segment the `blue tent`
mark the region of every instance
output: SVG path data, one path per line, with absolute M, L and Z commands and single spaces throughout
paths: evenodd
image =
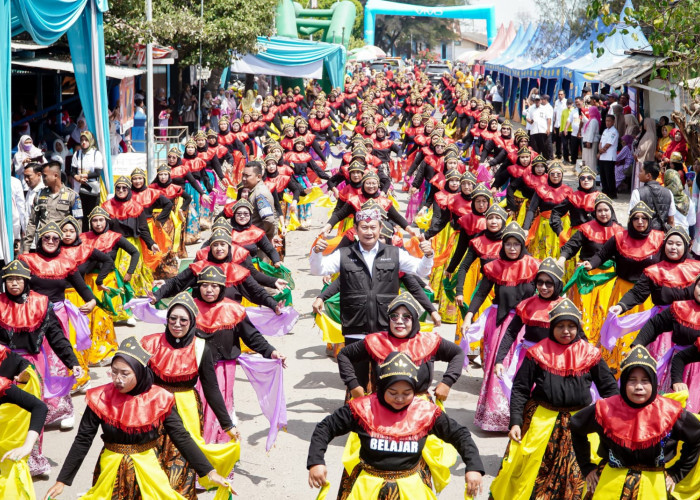
M 583 36 L 557 57 L 551 59 L 542 65 L 540 78 L 542 87 L 547 94 L 554 95 L 560 88 L 569 91 L 572 86 L 571 77 L 571 72 L 566 69 L 566 65 L 590 53 L 590 43 L 595 40 L 600 33 L 608 33 L 612 28 L 612 26 L 605 26 L 600 19 L 592 25 L 588 35 Z M 573 95 L 570 91 L 567 95 L 571 96 Z
M 596 42 L 596 46 L 601 46 L 605 49 L 601 57 L 589 50 L 574 60 L 563 64 L 564 76 L 572 81 L 574 94 L 578 95 L 586 82 L 598 83 L 595 77 L 599 71 L 616 65 L 629 56 L 625 51 L 649 49 L 650 45 L 642 30 L 637 27 L 628 26 L 623 21 L 614 26 L 616 32 L 612 35 L 607 37 L 602 44 Z M 623 6 L 621 18 L 625 17 L 624 13 L 627 8 L 633 8 L 631 1 L 627 0 L 626 4 Z M 601 27 L 601 31 L 609 33 L 613 27 L 606 27 L 607 32 Z
M 10 105 L 11 89 L 11 36 L 27 31 L 38 44 L 49 45 L 55 42 L 66 32 L 73 62 L 76 81 L 88 128 L 94 132 L 100 150 L 104 152 L 110 151 L 108 112 L 103 31 L 103 13 L 108 10 L 108 0 L 77 0 L 73 1 L 39 0 L 0 0 L 0 21 L 3 27 L 0 55 L 0 73 L 5 74 L 0 93 L 0 143 L 5 144 L 8 152 L 11 148 L 11 109 Z M 3 201 L 0 205 L 0 220 L 4 221 L 6 231 L 0 231 L 0 248 L 3 258 L 7 261 L 12 258 L 12 211 L 10 182 L 2 182 Z M 103 153 L 104 161 L 103 178 L 108 189 L 112 186 L 111 169 L 111 155 Z M 0 167 L 3 179 L 7 180 L 11 174 L 11 156 L 5 153 L 0 159 Z

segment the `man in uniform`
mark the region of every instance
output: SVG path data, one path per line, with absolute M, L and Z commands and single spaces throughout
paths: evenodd
M 60 163 L 53 161 L 47 163 L 42 170 L 42 175 L 45 188 L 41 190 L 34 200 L 22 246 L 22 253 L 29 252 L 35 244 L 35 235 L 38 230 L 49 222 L 58 223 L 70 214 L 78 220 L 82 218 L 83 214 L 81 202 L 78 194 L 63 184 L 61 180 L 61 168 Z
M 241 178 L 243 186 L 250 190 L 248 199 L 254 207 L 254 211 L 251 215 L 252 224 L 264 230 L 269 240 L 272 241 L 275 237 L 277 233 L 277 225 L 278 221 L 274 206 L 274 199 L 270 191 L 262 180 L 262 167 L 260 163 L 256 162 L 250 162 L 244 167 Z

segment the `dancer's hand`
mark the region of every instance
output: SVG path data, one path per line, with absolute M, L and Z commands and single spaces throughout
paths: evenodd
M 237 495 L 235 491 L 232 488 L 228 481 L 215 470 L 212 470 L 207 474 L 207 478 L 213 483 L 221 487 L 227 488 L 229 491 L 235 495 Z
M 457 295 L 455 298 L 455 302 L 458 307 L 462 307 L 464 304 L 464 296 L 462 295 Z
M 359 398 L 365 396 L 365 392 L 363 387 L 362 386 L 358 386 L 350 391 L 350 394 L 352 398 Z
M 326 285 L 331 285 L 329 284 L 333 281 L 332 276 L 333 275 L 326 275 L 322 278 L 322 282 Z
M 154 243 L 151 248 L 150 251 L 153 253 L 157 253 L 161 252 L 160 248 L 157 243 Z
M 272 265 L 276 268 L 280 268 L 282 264 L 282 262 L 280 261 L 278 261 Z
M 48 491 L 44 498 L 44 500 L 46 500 L 53 499 L 57 497 L 62 493 L 65 486 L 65 484 L 61 482 L 56 482 Z
M 687 384 L 680 382 L 682 383 L 676 383 L 672 385 L 672 388 L 674 392 L 688 391 L 689 389 L 687 385 Z
M 519 443 L 520 443 L 522 438 L 521 427 L 518 425 L 514 425 L 510 430 L 508 435 L 510 439 Z
M 415 195 L 418 191 L 418 189 L 412 186 L 409 191 L 411 196 Z
M 211 197 L 207 194 L 200 196 L 202 202 L 207 203 L 205 204 L 210 204 L 211 202 Z
M 150 300 L 150 303 L 153 305 L 157 303 L 158 301 L 154 294 L 151 290 L 147 290 L 146 292 L 147 296 Z
M 592 495 L 595 491 L 599 480 L 599 477 L 597 469 L 592 470 L 586 478 L 587 492 Z
M 281 279 L 277 279 L 275 283 L 275 288 L 280 291 L 280 292 L 285 290 L 287 288 L 288 282 L 285 280 Z
M 132 278 L 132 274 L 127 272 L 126 274 L 125 272 L 123 279 L 125 283 L 129 283 L 130 282 Z M 163 280 L 156 280 L 155 282 L 154 280 L 154 285 L 158 286 L 162 286 L 162 283 L 163 285 L 165 281 Z M 157 285 L 156 284 L 157 282 L 163 282 Z
M 240 441 L 241 436 L 236 426 L 234 426 L 226 431 L 226 433 L 230 438 L 233 441 Z
M 616 305 L 609 308 L 609 312 L 617 316 L 618 316 L 623 312 L 622 307 L 623 306 L 617 305 Z
M 471 325 L 472 323 L 473 313 L 468 312 L 465 316 L 463 321 L 462 328 L 463 334 L 465 334 L 468 329 Z
M 434 326 L 438 327 L 441 326 L 442 322 L 441 316 L 438 311 L 432 311 L 430 315 L 433 322 Z
M 284 300 L 280 300 L 274 310 L 275 314 L 279 316 L 280 315 L 282 314 L 282 309 L 285 305 Z
M 442 382 L 440 382 L 436 387 L 434 391 L 434 392 L 436 399 L 437 399 L 441 401 L 445 401 L 448 397 L 450 391 L 450 387 L 446 384 Z
M 468 471 L 465 473 L 466 493 L 467 496 L 474 497 L 482 492 L 482 480 L 483 478 L 481 473 L 477 471 Z
M 433 257 L 434 254 L 430 240 L 426 240 L 424 235 L 422 233 L 419 237 L 419 245 L 421 250 L 425 257 L 429 258 Z
M 559 257 L 557 261 L 557 263 L 559 267 L 564 268 L 566 261 L 567 260 L 563 257 Z
M 96 304 L 96 301 L 97 300 L 93 299 L 87 302 L 79 308 L 80 312 L 86 315 L 90 313 L 95 308 Z
M 21 373 L 14 377 L 14 381 L 18 384 L 26 384 L 30 379 L 30 375 L 29 371 L 26 369 L 21 372 Z
M 275 350 L 276 351 L 273 351 L 271 355 L 271 359 L 279 359 L 282 363 L 283 368 L 287 368 L 286 360 L 286 356 L 282 355 L 279 351 Z
M 324 309 L 324 304 L 323 300 L 319 297 L 317 297 L 314 301 L 312 305 L 312 309 L 315 314 L 322 314 Z
M 328 242 L 325 239 L 321 238 L 316 243 L 313 249 L 314 253 L 320 253 L 324 251 L 328 246 Z
M 670 475 L 666 475 L 666 488 L 669 495 L 674 491 L 676 483 L 675 482 Z
M 590 271 L 592 268 L 592 266 L 589 261 L 583 261 L 579 264 L 583 267 L 588 271 Z
M 111 291 L 109 287 L 103 284 L 102 284 L 98 286 L 99 289 L 105 292 L 109 292 Z
M 79 366 L 77 365 L 72 367 L 72 373 L 75 378 L 78 379 L 82 378 L 84 375 L 84 370 Z
M 504 365 L 501 363 L 497 363 L 494 368 L 494 372 L 497 377 L 502 380 L 503 379 L 504 369 Z
M 35 442 L 38 437 L 38 433 L 35 431 L 29 431 L 27 438 L 22 446 L 13 449 L 6 452 L 0 460 L 0 462 L 4 462 L 6 460 L 20 461 L 31 453 L 33 447 Z
M 311 488 L 321 488 L 326 484 L 327 480 L 327 469 L 325 465 L 320 464 L 312 466 L 309 470 L 309 474 L 308 481 Z
M 413 237 L 419 237 L 420 233 L 421 232 L 417 229 L 410 226 L 409 226 L 405 228 L 405 231 L 408 233 Z

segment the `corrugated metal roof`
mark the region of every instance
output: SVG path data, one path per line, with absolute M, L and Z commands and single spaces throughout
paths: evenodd
M 635 82 L 643 77 L 653 69 L 654 65 L 662 62 L 666 59 L 640 54 L 632 54 L 615 66 L 602 70 L 594 78 L 615 88 Z
M 74 73 L 73 63 L 70 61 L 62 61 L 44 58 L 35 58 L 37 59 L 17 60 L 12 60 L 12 65 L 33 68 L 58 71 L 70 73 Z M 105 69 L 107 78 L 123 79 L 129 77 L 133 77 L 146 73 L 145 68 L 141 69 L 129 67 L 106 65 Z

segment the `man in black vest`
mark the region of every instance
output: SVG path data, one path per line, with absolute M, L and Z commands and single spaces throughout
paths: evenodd
M 342 324 L 342 332 L 348 344 L 361 340 L 369 333 L 387 330 L 389 326 L 387 309 L 389 304 L 399 293 L 399 272 L 410 273 L 425 277 L 429 276 L 433 263 L 433 251 L 429 241 L 421 240 L 420 247 L 425 256 L 421 259 L 415 258 L 402 249 L 379 242 L 381 223 L 381 214 L 377 209 L 356 212 L 355 219 L 358 241 L 349 246 L 341 248 L 326 256 L 321 255 L 328 245 L 326 240 L 320 239 L 314 247 L 310 257 L 310 270 L 312 275 L 323 276 L 339 272 L 340 288 L 340 313 Z M 357 368 L 356 373 L 368 373 L 368 369 Z M 361 380 L 360 385 L 367 386 Z
M 655 161 L 645 161 L 637 176 L 641 184 L 639 188 L 634 190 L 631 194 L 630 203 L 630 209 L 636 205 L 641 200 L 657 214 L 650 221 L 651 229 L 665 231 L 667 227 L 673 227 L 676 209 L 672 193 L 666 188 L 660 185 L 657 179 L 660 173 L 660 169 L 659 164 Z

